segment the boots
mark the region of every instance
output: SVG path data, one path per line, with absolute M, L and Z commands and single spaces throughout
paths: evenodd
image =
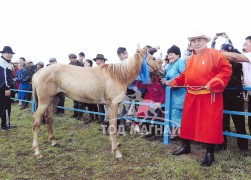
M 223 144 L 218 144 L 215 149 L 216 153 L 221 151 L 225 151 L 227 148 L 227 143 L 221 143 Z
M 46 123 L 46 119 L 45 121 L 44 115 L 41 120 L 41 124 L 45 125 Z
M 81 120 L 83 116 L 83 113 L 82 112 L 78 112 L 77 120 Z
M 126 124 L 126 120 L 124 119 L 120 119 L 120 121 L 119 119 L 117 123 L 120 125 L 125 125 Z
M 85 122 L 84 123 L 84 124 L 88 124 L 95 121 L 94 119 L 94 115 L 92 114 L 91 113 L 89 119 Z
M 28 102 L 22 102 L 21 109 L 25 109 L 28 108 Z
M 207 151 L 205 156 L 201 164 L 201 166 L 211 166 L 211 165 L 215 159 L 214 158 L 214 149 L 215 145 L 213 144 L 207 144 Z
M 77 118 L 78 116 L 78 112 L 76 111 L 74 111 L 74 114 L 70 117 L 73 118 Z
M 92 115 L 94 116 L 93 121 L 94 122 L 98 122 L 99 120 L 99 116 L 95 114 L 96 115 Z
M 178 155 L 187 154 L 191 152 L 190 141 L 185 139 L 184 138 L 182 146 L 173 152 L 172 155 Z

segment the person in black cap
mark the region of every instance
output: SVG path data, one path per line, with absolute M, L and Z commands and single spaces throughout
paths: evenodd
M 39 61 L 36 65 L 36 67 L 35 72 L 36 72 L 42 68 L 44 67 L 44 63 L 41 61 Z
M 65 99 L 65 94 L 63 93 L 59 93 L 58 96 L 60 100 L 59 101 L 58 106 L 60 106 L 64 107 Z M 59 115 L 63 115 L 65 112 L 65 110 L 61 108 L 56 108 L 56 110 L 55 114 Z M 54 57 L 53 57 L 49 59 L 49 65 L 55 64 L 57 63 L 57 59 Z
M 80 63 L 77 59 L 77 58 L 76 54 L 72 53 L 68 55 L 70 62 L 69 64 L 72 65 L 78 66 L 82 66 L 84 65 Z M 82 102 L 78 102 L 80 101 L 73 100 L 74 105 L 73 107 L 74 109 L 78 109 L 83 110 L 85 106 L 86 105 Z M 73 113 L 72 118 L 76 118 L 77 120 L 81 120 L 83 116 L 83 112 L 74 111 L 74 115 Z
M 50 65 L 53 64 L 57 63 L 57 59 L 54 57 L 53 57 L 49 59 L 49 63 Z
M 10 97 L 11 93 L 10 89 L 11 87 L 14 83 L 13 79 L 14 79 L 12 72 L 10 68 L 10 62 L 13 57 L 13 54 L 15 54 L 10 46 L 5 46 L 1 52 L 0 53 L 2 53 L 2 55 L 0 58 L 0 115 L 2 120 L 1 125 L 1 131 L 5 131 L 11 129 L 9 128 L 14 128 L 17 126 L 10 126 L 10 121 L 11 105 L 11 101 Z
M 223 104 L 224 110 L 239 111 L 244 112 L 244 99 L 243 95 L 242 76 L 242 65 L 241 63 L 231 62 L 232 61 L 228 62 L 232 65 L 232 74 L 226 88 L 223 93 Z M 232 118 L 235 126 L 236 132 L 237 133 L 246 135 L 245 120 L 245 116 L 237 115 L 223 114 L 223 131 L 231 132 L 230 131 L 230 115 Z M 224 32 L 222 37 L 224 37 L 228 40 L 227 43 L 222 44 L 221 47 L 221 52 L 230 52 L 241 53 L 236 49 L 234 47 L 231 41 L 226 33 L 225 34 Z M 248 139 L 242 138 L 237 138 L 237 145 L 242 152 L 247 151 L 248 149 Z M 228 149 L 227 148 L 227 136 L 224 136 L 224 141 L 223 143 L 216 146 L 216 151 L 220 151 Z M 218 38 L 214 38 L 213 43 L 212 41 L 211 47 L 215 48 L 216 40 Z

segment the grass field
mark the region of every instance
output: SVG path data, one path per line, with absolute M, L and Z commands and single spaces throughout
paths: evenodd
M 55 134 L 60 147 L 52 147 L 50 143 L 47 139 L 46 126 L 42 124 L 39 136 L 40 147 L 43 157 L 39 159 L 34 156 L 34 152 L 32 148 L 32 132 L 31 128 L 32 116 L 30 109 L 20 110 L 17 105 L 13 105 L 11 120 L 12 124 L 18 125 L 17 129 L 12 129 L 6 132 L 0 132 L 0 179 L 121 179 L 119 180 L 128 179 L 251 179 L 251 160 L 250 156 L 243 156 L 238 150 L 236 146 L 236 139 L 229 137 L 229 149 L 215 155 L 216 161 L 211 167 L 201 167 L 200 164 L 205 152 L 203 145 L 198 143 L 192 143 L 192 153 L 187 155 L 178 156 L 172 156 L 171 152 L 178 147 L 182 142 L 176 140 L 169 145 L 163 145 L 160 141 L 151 142 L 146 140 L 139 136 L 127 134 L 126 136 L 120 136 L 119 140 L 122 145 L 120 148 L 124 157 L 123 161 L 119 161 L 115 160 L 115 155 L 111 153 L 111 148 L 108 136 L 103 134 L 100 125 L 94 123 L 84 126 L 82 122 L 71 118 L 72 112 L 67 111 L 65 117 L 55 117 L 53 125 Z

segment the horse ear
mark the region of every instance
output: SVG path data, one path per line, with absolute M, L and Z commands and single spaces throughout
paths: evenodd
M 136 53 L 139 53 L 140 51 L 140 44 L 137 44 L 137 48 Z

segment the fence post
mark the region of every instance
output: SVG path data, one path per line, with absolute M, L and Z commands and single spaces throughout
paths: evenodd
M 34 113 L 36 110 L 36 103 L 33 96 L 32 95 L 31 105 L 32 109 L 32 113 Z
M 170 86 L 166 86 L 165 91 L 166 91 L 165 95 L 166 93 L 165 102 L 165 108 L 164 125 L 164 133 L 163 144 L 169 144 L 170 142 L 170 128 L 171 112 L 171 90 Z

